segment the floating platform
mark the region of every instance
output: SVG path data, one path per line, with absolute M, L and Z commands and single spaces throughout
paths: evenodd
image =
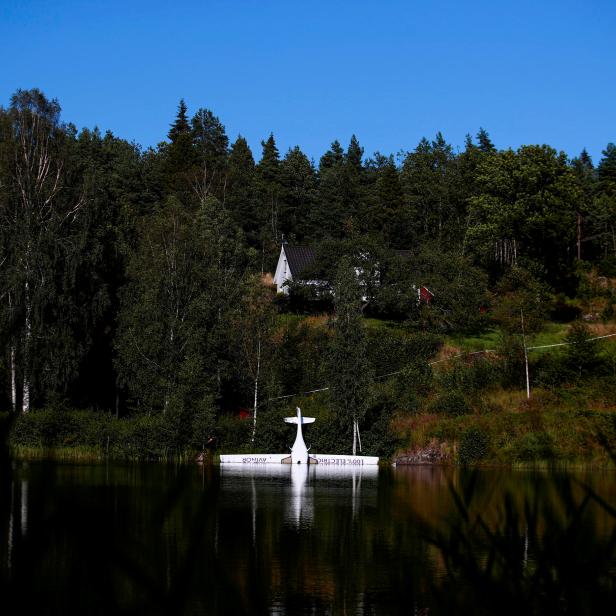
M 263 465 L 300 464 L 309 465 L 316 464 L 333 467 L 353 467 L 378 465 L 380 459 L 375 456 L 362 456 L 327 454 L 311 454 L 305 444 L 302 431 L 302 425 L 315 422 L 315 418 L 302 416 L 301 409 L 297 406 L 297 416 L 285 418 L 285 423 L 297 424 L 297 432 L 295 441 L 290 454 L 232 454 L 220 456 L 220 463 L 224 465 L 230 464 L 251 465 Z
M 336 455 L 330 454 L 310 454 L 304 464 L 318 464 L 330 466 L 353 466 L 378 465 L 380 457 L 370 456 Z M 287 454 L 233 454 L 229 455 L 220 455 L 220 464 L 273 465 L 288 464 L 292 464 L 292 457 Z M 298 464 L 302 464 L 302 460 L 295 462 Z

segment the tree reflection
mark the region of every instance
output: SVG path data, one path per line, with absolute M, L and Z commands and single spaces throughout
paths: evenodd
M 497 613 L 567 611 L 591 613 L 614 595 L 616 502 L 613 473 L 583 474 L 498 471 L 471 472 L 430 467 L 409 469 L 353 469 L 345 473 L 318 467 L 264 467 L 236 473 L 225 469 L 143 465 L 103 466 L 15 466 L 5 460 L 2 467 L 0 570 L 4 606 L 16 601 L 25 613 L 131 614 L 140 612 L 186 614 L 322 614 Z

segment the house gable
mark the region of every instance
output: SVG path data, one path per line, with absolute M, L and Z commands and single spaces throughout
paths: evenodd
M 301 273 L 315 261 L 316 257 L 316 252 L 313 247 L 303 246 L 291 246 L 283 243 L 274 277 L 274 282 L 279 293 L 289 294 L 288 288 L 284 286 L 286 282 L 292 281 L 301 278 Z
M 316 252 L 314 248 L 307 246 L 291 246 L 286 243 L 282 245 L 273 281 L 277 288 L 278 293 L 289 294 L 289 288 L 284 284 L 288 282 L 302 280 L 301 274 L 311 266 L 316 260 Z M 427 287 L 423 286 L 418 287 L 412 285 L 413 290 L 417 293 L 417 303 L 430 304 L 435 295 Z M 303 280 L 306 284 L 318 289 L 327 289 L 327 282 L 322 280 Z M 399 258 L 410 259 L 412 254 L 410 250 L 396 250 L 395 253 Z M 355 268 L 358 279 L 362 274 L 362 268 Z

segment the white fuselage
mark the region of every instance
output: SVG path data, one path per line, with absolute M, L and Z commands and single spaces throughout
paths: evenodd
M 303 438 L 302 423 L 298 421 L 296 437 L 293 445 L 291 449 L 291 460 L 292 464 L 304 464 L 308 463 L 308 448 L 307 448 Z

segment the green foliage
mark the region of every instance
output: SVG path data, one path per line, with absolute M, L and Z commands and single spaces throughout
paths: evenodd
M 544 323 L 549 307 L 547 289 L 535 279 L 531 273 L 521 267 L 513 266 L 496 286 L 496 296 L 493 302 L 493 317 L 503 330 L 509 333 L 521 334 L 523 329 L 526 335 L 540 331 Z
M 362 419 L 366 411 L 368 393 L 367 388 L 371 373 L 367 359 L 367 341 L 362 321 L 360 289 L 356 274 L 347 258 L 340 260 L 335 287 L 335 318 L 333 322 L 333 335 L 328 359 L 329 367 L 331 397 L 337 420 L 343 429 Z
M 472 426 L 464 431 L 461 435 L 458 453 L 458 459 L 461 464 L 468 465 L 478 462 L 485 457 L 488 451 L 489 443 L 489 438 L 485 431 L 478 427 Z
M 503 375 L 503 361 L 490 356 L 484 357 L 474 355 L 469 364 L 462 361 L 451 361 L 449 366 L 438 373 L 438 381 L 441 387 L 446 390 L 459 390 L 469 394 L 475 394 L 489 388 L 502 383 Z
M 553 443 L 551 437 L 544 432 L 531 432 L 524 435 L 515 442 L 515 457 L 521 461 L 546 461 L 554 459 Z
M 254 447 L 283 447 L 286 429 L 277 423 L 289 410 L 271 407 L 264 400 L 331 385 L 331 394 L 314 403 L 320 419 L 312 434 L 323 450 L 339 450 L 351 442 L 353 421 L 360 427 L 366 451 L 390 451 L 393 412 L 417 414 L 431 396 L 456 416 L 456 392 L 483 409 L 483 400 L 501 387 L 517 390 L 525 387 L 520 312 L 524 311 L 524 332 L 541 343 L 561 342 L 560 328 L 546 325 L 546 316 L 567 323 L 585 311 L 598 312 L 608 324 L 614 315 L 610 283 L 597 278 L 614 274 L 616 223 L 616 147 L 609 143 L 596 169 L 585 151 L 571 161 L 547 146 L 524 146 L 515 151 L 498 151 L 483 128 L 458 154 L 440 133 L 397 158 L 377 152 L 368 158 L 355 135 L 345 149 L 335 140 L 316 166 L 297 146 L 280 156 L 273 134 L 266 138 L 258 165 L 244 137 L 230 145 L 223 123 L 210 109 L 199 108 L 191 119 L 182 100 L 165 142 L 148 151 L 112 135 L 61 123 L 59 103 L 35 89 L 17 91 L 0 117 L 0 409 L 50 408 L 54 400 L 63 400 L 66 407 L 103 409 L 100 414 L 78 415 L 58 409 L 18 421 L 15 434 L 23 446 L 106 446 L 124 456 L 166 457 L 189 447 L 245 448 L 250 440 L 249 422 L 236 420 L 237 409 L 252 407 L 256 389 L 262 429 Z M 589 342 L 590 332 L 574 323 L 561 351 L 530 356 L 533 386 L 562 391 L 583 387 L 590 375 L 616 374 L 616 363 L 609 348 Z M 274 299 L 261 283 L 274 268 L 282 237 L 318 248 L 318 260 L 306 276 L 330 282 L 319 292 L 294 280 L 291 298 Z M 440 333 L 462 349 L 496 348 L 492 324 L 499 325 L 498 358 L 440 365 L 435 378 L 427 364 L 441 348 Z M 435 295 L 429 305 L 417 302 L 417 289 L 424 285 Z M 305 320 L 283 312 L 332 314 L 327 328 L 321 316 Z M 366 330 L 363 315 L 391 321 Z M 578 223 L 582 232 L 581 261 L 575 260 Z M 465 414 L 447 421 L 465 421 Z
M 441 393 L 431 406 L 431 411 L 452 416 L 459 416 L 468 414 L 471 410 L 464 396 L 460 391 L 452 390 Z
M 587 325 L 580 321 L 576 321 L 570 327 L 565 341 L 570 345 L 566 347 L 565 358 L 566 365 L 577 372 L 579 376 L 591 370 L 595 367 L 598 361 L 598 350 L 597 341 L 592 340 L 592 335 Z

